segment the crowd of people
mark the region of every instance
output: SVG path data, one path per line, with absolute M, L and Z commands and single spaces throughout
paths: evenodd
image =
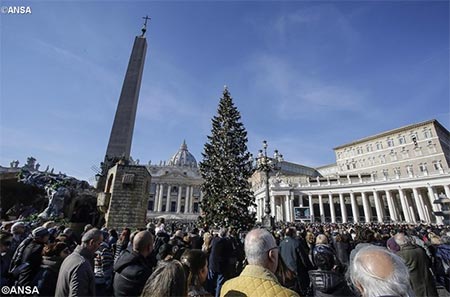
M 212 229 L 208 227 L 173 223 L 168 227 L 163 219 L 137 230 L 124 229 L 120 231 L 86 225 L 80 237 L 70 229 L 51 221 L 43 223 L 3 222 L 0 231 L 1 269 L 1 286 L 32 286 L 38 289 L 38 296 L 185 296 L 191 297 L 276 296 L 438 296 L 437 287 L 450 291 L 450 226 L 398 224 L 342 224 L 314 223 L 280 224 L 271 230 L 256 228 L 248 232 L 229 228 Z

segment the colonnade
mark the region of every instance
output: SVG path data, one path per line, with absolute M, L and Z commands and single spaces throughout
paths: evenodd
M 194 195 L 194 185 L 180 185 L 162 184 L 156 183 L 156 190 L 154 196 L 154 205 L 153 210 L 156 212 L 171 212 L 182 213 L 186 214 L 194 212 L 194 203 L 200 202 L 202 198 L 202 194 L 200 192 L 200 197 L 196 201 L 196 197 Z M 175 203 L 175 207 L 171 208 L 173 203 Z M 196 212 L 200 211 L 197 207 Z
M 442 224 L 442 218 L 433 215 L 433 211 L 440 211 L 440 204 L 432 204 L 442 192 L 450 198 L 450 188 L 448 184 L 413 183 L 412 184 L 368 185 L 350 188 L 343 188 L 317 187 L 309 189 L 291 187 L 290 189 L 272 188 L 270 197 L 271 201 L 271 215 L 275 217 L 275 221 L 285 221 L 292 222 L 299 218 L 294 215 L 296 206 L 304 209 L 309 207 L 309 216 L 300 219 L 316 222 L 340 222 L 344 223 L 349 222 L 402 222 L 415 223 L 422 222 Z M 261 218 L 264 213 L 264 195 L 257 195 L 257 217 Z

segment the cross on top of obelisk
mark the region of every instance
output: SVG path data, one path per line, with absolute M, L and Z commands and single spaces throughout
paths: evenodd
M 149 18 L 147 14 L 145 17 L 142 18 L 145 20 L 142 30 L 141 28 L 142 33 L 141 37 L 144 37 L 145 34 L 147 29 L 147 21 L 151 19 L 150 16 Z

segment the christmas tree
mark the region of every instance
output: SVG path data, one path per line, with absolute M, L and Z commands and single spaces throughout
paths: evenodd
M 222 98 L 220 100 L 217 115 L 212 118 L 212 130 L 207 142 L 204 147 L 203 160 L 200 164 L 200 171 L 204 182 L 202 186 L 203 198 L 201 205 L 202 213 L 200 220 L 210 226 L 234 227 L 244 229 L 249 229 L 255 224 L 255 214 L 249 211 L 249 207 L 255 207 L 253 194 L 250 189 L 249 179 L 252 173 L 252 163 L 251 156 L 247 149 L 247 133 L 241 121 L 240 113 L 234 105 L 228 89 L 225 87 Z

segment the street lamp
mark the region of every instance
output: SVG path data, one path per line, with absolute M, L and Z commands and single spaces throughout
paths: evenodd
M 440 194 L 437 199 L 436 198 L 433 202 L 433 204 L 441 205 L 441 211 L 435 211 L 432 213 L 436 216 L 439 216 L 444 218 L 444 224 L 449 224 L 450 222 L 450 198 L 443 194 Z
M 267 149 L 268 145 L 265 139 L 263 142 L 263 149 L 259 151 L 258 155 L 256 159 L 256 165 L 255 170 L 266 173 L 265 174 L 265 214 L 262 219 L 262 223 L 264 227 L 268 228 L 272 228 L 274 225 L 274 219 L 271 215 L 271 211 L 269 191 L 269 174 L 273 171 L 277 171 L 281 169 L 279 163 L 283 161 L 283 156 L 275 149 L 273 158 L 267 157 Z

